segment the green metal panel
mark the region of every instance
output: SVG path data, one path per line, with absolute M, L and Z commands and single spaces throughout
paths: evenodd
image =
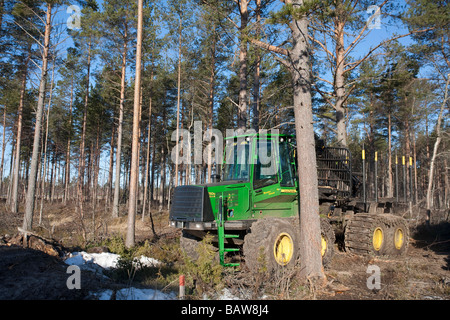
M 249 163 L 249 177 L 248 181 L 229 181 L 228 185 L 225 180 L 220 183 L 207 185 L 213 211 L 215 217 L 218 218 L 219 204 L 219 197 L 222 196 L 224 205 L 224 220 L 239 220 L 256 219 L 266 217 L 287 217 L 295 215 L 297 206 L 295 205 L 297 197 L 296 183 L 285 187 L 281 185 L 283 172 L 280 167 L 279 138 L 289 138 L 284 135 L 268 135 L 263 137 L 269 140 L 274 148 L 271 149 L 277 170 L 276 171 L 276 179 L 269 181 L 268 185 L 260 185 L 255 184 L 255 165 L 257 161 L 256 157 L 258 153 L 256 147 L 258 142 L 259 136 L 251 136 L 250 142 L 251 148 Z M 296 173 L 292 171 L 292 176 Z

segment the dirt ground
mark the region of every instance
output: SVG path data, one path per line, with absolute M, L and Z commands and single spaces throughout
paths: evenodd
M 331 265 L 325 271 L 328 283 L 325 289 L 319 289 L 306 297 L 308 298 L 330 300 L 446 300 L 450 300 L 450 221 L 433 224 L 429 229 L 415 223 L 410 232 L 410 243 L 406 256 L 397 258 L 375 258 L 361 257 L 337 250 Z M 22 225 L 22 214 L 9 213 L 1 203 L 0 208 L 0 300 L 30 299 L 35 300 L 71 300 L 92 299 L 91 292 L 107 288 L 112 288 L 116 285 L 110 280 L 88 273 L 83 273 L 81 290 L 68 290 L 66 283 L 68 278 L 67 267 L 62 258 L 64 251 L 76 250 L 75 246 L 80 245 L 81 227 L 71 210 L 60 204 L 47 205 L 41 226 L 36 228 L 38 233 L 47 239 L 54 238 L 61 246 L 61 253 L 53 255 L 37 250 L 11 244 L 11 238 L 18 234 L 17 227 Z M 96 215 L 96 235 L 98 239 L 126 231 L 126 218 L 122 217 L 112 221 L 106 213 Z M 154 227 L 159 234 L 177 233 L 175 229 L 168 227 L 167 214 L 154 215 Z M 152 237 L 151 222 L 143 222 L 137 219 L 136 226 L 136 239 L 142 241 Z M 380 286 L 370 289 L 368 283 L 375 267 L 379 270 Z

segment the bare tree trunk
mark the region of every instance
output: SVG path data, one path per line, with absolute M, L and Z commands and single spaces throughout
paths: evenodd
M 151 93 L 153 77 L 153 63 L 152 65 L 152 69 L 150 79 L 150 90 L 149 109 L 148 114 L 149 112 L 149 118 L 147 138 L 146 161 L 145 167 L 144 186 L 144 194 L 142 214 L 142 221 L 145 221 L 144 220 L 148 198 L 148 188 L 149 172 L 150 166 L 149 168 L 150 160 L 150 151 L 151 137 L 152 109 L 152 93 Z M 151 210 L 151 200 L 150 198 L 149 205 L 149 210 Z
M 210 71 L 209 92 L 209 124 L 208 124 L 210 132 L 210 142 L 208 145 L 208 176 L 207 178 L 209 182 L 211 182 L 212 168 L 212 139 L 213 119 L 214 101 L 215 89 L 216 67 L 216 28 L 214 23 L 213 30 L 213 39 L 211 47 L 211 55 L 210 53 L 211 59 Z
M 335 75 L 336 97 L 335 107 L 336 120 L 337 140 L 343 147 L 347 146 L 346 132 L 345 111 L 345 91 L 344 64 L 345 60 L 344 39 L 344 24 L 345 23 L 336 18 L 335 27 L 335 31 L 337 40 L 336 43 L 336 71 Z
M 259 130 L 259 125 L 260 119 L 259 121 L 260 98 L 260 75 L 261 55 L 260 50 L 257 46 L 255 49 L 255 67 L 254 76 L 253 99 L 253 128 L 257 133 Z M 261 0 L 255 0 L 256 4 L 256 36 L 259 41 L 261 29 Z
M 154 196 L 155 184 L 155 168 L 156 156 L 155 158 L 156 152 L 156 139 L 153 139 L 152 156 L 151 175 L 150 191 L 149 208 L 149 213 L 151 214 L 150 212 L 153 202 L 155 198 Z
M 126 65 L 127 45 L 127 41 L 125 41 L 123 47 L 122 59 L 121 84 L 120 100 L 119 109 L 119 117 L 117 129 L 117 136 L 116 157 L 115 184 L 114 188 L 113 211 L 113 217 L 119 217 L 119 207 L 120 185 L 121 161 L 122 130 L 125 94 L 125 87 Z M 127 32 L 125 31 L 124 37 L 127 38 Z
M 64 199 L 64 204 L 66 204 L 69 197 L 70 172 L 70 156 L 71 146 L 72 124 L 72 120 L 73 122 L 72 116 L 73 102 L 74 80 L 74 75 L 72 72 L 71 87 L 70 99 L 69 112 L 69 135 L 67 143 L 66 153 L 65 174 L 65 178 Z
M 426 202 L 426 206 L 428 215 L 427 217 L 427 221 L 429 224 L 429 217 L 432 206 L 432 189 L 433 183 L 434 169 L 437 153 L 438 148 L 442 138 L 441 129 L 441 125 L 443 113 L 445 107 L 447 103 L 448 97 L 448 88 L 450 80 L 450 74 L 447 75 L 447 80 L 445 88 L 444 99 L 441 106 L 440 111 L 437 122 L 436 129 L 437 136 L 436 141 L 434 145 L 430 166 L 427 193 Z
M 297 142 L 299 186 L 299 202 L 300 238 L 299 244 L 301 260 L 301 274 L 307 278 L 325 278 L 322 265 L 321 248 L 321 236 L 320 227 L 318 189 L 315 146 L 311 94 L 311 75 L 308 46 L 308 22 L 306 16 L 299 19 L 293 19 L 290 25 L 293 38 L 293 44 L 290 54 L 292 66 L 292 73 L 294 92 L 294 105 L 296 136 Z M 303 0 L 292 0 L 294 7 L 303 5 Z
M 10 167 L 9 165 L 10 172 L 8 188 L 7 195 L 7 201 L 8 205 L 11 205 L 12 201 L 11 197 L 12 187 L 12 182 L 11 178 L 14 174 L 14 160 L 15 148 L 14 135 L 12 135 L 12 139 L 13 139 L 12 143 L 12 147 L 10 161 Z
M 92 213 L 93 235 L 95 241 L 96 235 L 96 215 L 97 201 L 98 187 L 98 183 L 100 164 L 100 141 L 101 132 L 99 123 L 97 127 L 96 138 L 96 142 L 93 154 L 93 175 L 92 198 Z
M 391 119 L 391 115 L 389 112 L 388 117 L 388 193 L 387 197 L 392 198 L 393 196 L 393 182 L 392 161 L 392 132 Z
M 42 220 L 43 204 L 45 197 L 45 179 L 47 172 L 46 173 L 47 167 L 47 151 L 48 135 L 49 117 L 51 102 L 52 91 L 53 87 L 53 83 L 55 64 L 55 59 L 53 62 L 52 75 L 52 77 L 50 93 L 50 98 L 47 107 L 46 120 L 45 137 L 43 143 L 43 147 L 44 159 L 43 157 L 44 166 L 41 181 L 41 200 L 39 212 L 39 225 L 43 224 L 42 223 Z
M 3 184 L 3 176 L 4 158 L 5 150 L 6 142 L 5 144 L 6 136 L 6 105 L 4 108 L 3 116 L 3 120 L 2 127 L 3 125 L 2 142 L 2 152 L 0 166 L 0 192 L 1 196 L 3 194 L 2 190 Z
M 159 197 L 159 211 L 161 211 L 164 209 L 165 189 L 165 182 L 166 178 L 165 167 L 166 163 L 165 150 L 164 144 L 162 144 L 161 146 L 161 150 L 160 171 L 160 176 Z M 162 120 L 165 121 L 165 118 Z
M 17 127 L 16 142 L 14 164 L 14 170 L 12 190 L 12 195 L 11 211 L 17 214 L 18 210 L 18 192 L 19 186 L 20 156 L 22 135 L 23 117 L 23 109 L 24 101 L 26 86 L 26 82 L 28 70 L 28 64 L 31 58 L 29 53 L 25 63 L 23 73 L 22 83 L 18 111 Z
M 114 156 L 114 147 L 115 141 L 114 143 L 115 130 L 115 126 L 113 122 L 112 127 L 111 133 L 110 148 L 109 166 L 108 175 L 107 188 L 106 197 L 106 205 L 109 206 L 111 201 L 112 191 L 113 168 Z
M 179 40 L 178 55 L 179 53 L 178 60 L 178 64 L 177 87 L 177 118 L 176 125 L 177 123 L 176 132 L 176 149 L 175 170 L 175 186 L 178 186 L 178 172 L 179 150 L 179 130 L 180 110 L 180 106 L 181 84 L 181 55 L 182 33 L 182 18 L 180 15 L 179 26 Z
M 139 128 L 140 106 L 141 75 L 141 66 L 142 45 L 143 11 L 143 0 L 138 0 L 138 20 L 137 35 L 136 58 L 135 86 L 134 91 L 133 131 L 132 142 L 131 176 L 130 180 L 129 201 L 126 246 L 130 248 L 135 245 L 135 225 L 136 205 L 137 185 L 138 181 L 139 159 L 138 143 L 139 141 Z
M 31 159 L 30 171 L 28 181 L 28 186 L 26 196 L 25 212 L 23 224 L 23 229 L 29 231 L 32 229 L 33 215 L 35 200 L 36 183 L 38 164 L 41 128 L 42 117 L 44 109 L 44 103 L 48 69 L 48 61 L 51 26 L 51 20 L 52 4 L 48 2 L 47 7 L 43 50 L 42 61 L 41 76 L 39 90 L 39 95 L 36 113 L 35 129 L 33 141 L 32 160 Z
M 85 164 L 85 142 L 86 136 L 87 114 L 87 110 L 89 98 L 90 69 L 91 59 L 91 40 L 90 38 L 88 48 L 87 66 L 87 70 L 86 81 L 87 79 L 86 88 L 84 106 L 83 114 L 82 127 L 80 146 L 79 165 L 77 187 L 77 197 L 80 213 L 80 217 L 83 218 L 84 214 L 83 206 L 84 204 L 84 186 Z
M 248 12 L 248 0 L 240 0 L 239 3 L 240 16 L 241 20 L 240 29 L 240 50 L 239 57 L 240 65 L 239 76 L 240 82 L 239 99 L 238 122 L 238 128 L 245 130 L 247 123 L 247 40 L 247 36 Z

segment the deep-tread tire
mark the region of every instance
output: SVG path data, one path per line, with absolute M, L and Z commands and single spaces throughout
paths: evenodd
M 406 254 L 407 249 L 409 242 L 409 229 L 407 221 L 401 217 L 397 216 L 391 216 L 390 221 L 389 230 L 387 235 L 388 247 L 389 255 L 398 256 Z
M 359 255 L 373 255 L 378 256 L 389 255 L 390 247 L 388 244 L 389 226 L 388 220 L 384 216 L 386 215 L 370 214 L 357 214 L 348 220 L 345 230 L 345 246 L 346 250 Z M 378 236 L 378 242 L 374 241 L 375 232 Z
M 295 265 L 299 253 L 298 238 L 298 223 L 294 223 L 294 219 L 284 218 L 264 218 L 253 223 L 249 232 L 244 239 L 243 252 L 246 266 L 253 272 L 264 271 L 274 271 L 283 267 L 290 267 Z M 274 254 L 274 247 L 275 243 L 281 234 L 287 234 L 292 240 L 292 256 L 288 262 L 283 266 L 277 263 Z
M 331 262 L 333 258 L 334 254 L 334 248 L 336 239 L 335 235 L 334 230 L 328 219 L 324 218 L 320 218 L 321 228 L 321 235 L 324 239 L 326 242 L 326 247 L 324 255 L 322 257 L 322 263 L 324 267 L 328 267 Z

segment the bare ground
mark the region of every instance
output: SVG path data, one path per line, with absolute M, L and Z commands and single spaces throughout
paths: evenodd
M 92 299 L 91 293 L 106 288 L 113 288 L 117 285 L 110 280 L 88 273 L 83 273 L 81 290 L 67 290 L 67 267 L 62 258 L 63 252 L 81 249 L 93 241 L 94 221 L 96 241 L 126 232 L 126 217 L 111 219 L 109 212 L 98 212 L 83 218 L 83 224 L 71 206 L 64 206 L 59 203 L 45 205 L 41 223 L 38 227 L 39 216 L 35 216 L 35 232 L 47 239 L 55 239 L 61 247 L 61 252 L 56 255 L 51 255 L 39 250 L 11 244 L 11 238 L 18 234 L 17 229 L 22 223 L 22 213 L 14 214 L 6 210 L 4 205 L 0 203 L 0 300 L 11 299 L 56 300 L 65 299 L 69 300 Z M 272 298 L 343 300 L 381 300 L 387 299 L 418 300 L 450 300 L 450 222 L 442 221 L 427 228 L 420 224 L 411 228 L 410 243 L 406 256 L 395 258 L 375 258 L 361 257 L 337 250 L 331 265 L 326 269 L 327 285 L 318 289 L 309 287 L 306 294 L 298 294 L 270 296 Z M 159 213 L 153 214 L 153 227 L 159 236 L 164 235 L 177 236 L 178 232 L 168 226 L 167 213 Z M 148 218 L 143 223 L 138 215 L 136 223 L 136 236 L 138 242 L 153 238 L 152 225 Z M 378 266 L 380 271 L 380 289 L 368 289 L 367 280 L 371 275 L 369 266 Z

